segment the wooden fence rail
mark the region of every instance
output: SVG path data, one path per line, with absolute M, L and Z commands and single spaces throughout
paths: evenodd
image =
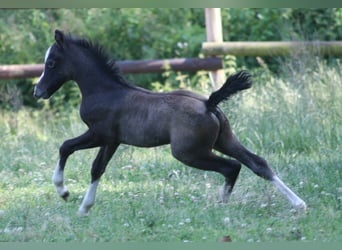
M 192 72 L 203 70 L 209 71 L 221 69 L 223 68 L 223 62 L 221 58 L 179 58 L 175 59 L 147 60 L 125 61 L 117 61 L 117 64 L 120 69 L 122 73 L 126 74 L 147 73 L 159 73 L 163 72 L 167 70 L 177 71 Z M 43 70 L 44 66 L 43 64 L 29 64 L 25 65 L 0 65 L 0 79 L 12 79 L 29 78 L 36 77 L 40 76 Z
M 338 41 L 294 42 L 278 41 L 280 42 L 203 42 L 202 49 L 206 56 L 220 56 L 228 54 L 238 56 L 282 56 L 291 54 L 301 50 L 306 50 L 313 54 L 336 56 L 342 56 L 342 41 Z M 212 71 L 218 70 L 223 68 L 223 60 L 219 57 L 208 57 L 206 58 L 183 58 L 171 59 L 149 60 L 121 61 L 117 61 L 118 66 L 124 74 L 151 73 L 160 73 L 169 70 L 176 71 L 193 72 L 201 70 Z M 28 64 L 26 65 L 0 65 L 0 79 L 14 79 L 38 77 L 42 73 L 44 64 Z
M 246 42 L 206 42 L 202 44 L 202 49 L 205 55 L 210 56 L 226 55 L 245 56 L 282 56 L 289 55 L 297 51 L 304 50 L 310 51 L 308 52 L 321 55 L 342 56 L 342 41 L 278 41 L 256 42 L 248 41 Z

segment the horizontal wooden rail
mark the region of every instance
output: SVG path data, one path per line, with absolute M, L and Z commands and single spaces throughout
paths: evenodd
M 36 77 L 38 76 L 42 73 L 44 66 L 43 64 L 28 64 L 24 65 L 0 65 L 0 79 L 7 79 L 26 78 Z
M 281 56 L 290 55 L 298 51 L 308 50 L 311 53 L 322 55 L 341 56 L 342 54 L 342 41 L 279 41 L 261 42 L 247 41 L 245 42 L 223 42 L 219 43 L 215 42 L 206 42 L 202 44 L 202 49 L 205 55 L 210 56 L 224 55 L 247 56 Z
M 211 71 L 212 70 L 223 69 L 223 62 L 221 58 L 179 58 L 177 59 L 148 60 L 126 61 L 118 61 L 118 65 L 123 73 L 131 74 L 138 73 L 159 73 L 163 72 L 167 70 L 178 71 L 193 72 L 201 70 Z
M 167 70 L 178 71 L 193 72 L 201 70 L 205 70 L 210 71 L 224 68 L 223 67 L 223 62 L 221 58 L 179 58 L 177 59 L 147 60 L 125 61 L 117 61 L 117 64 L 120 69 L 122 73 L 126 74 L 149 73 L 159 73 L 163 72 Z M 36 77 L 40 76 L 43 70 L 44 66 L 43 64 L 29 64 L 25 65 L 0 65 L 0 79 L 10 79 L 29 78 Z

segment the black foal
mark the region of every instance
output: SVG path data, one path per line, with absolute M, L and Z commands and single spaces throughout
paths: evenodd
M 67 81 L 72 80 L 77 83 L 82 95 L 80 114 L 82 119 L 88 125 L 88 130 L 82 135 L 73 139 L 65 141 L 60 148 L 60 158 L 54 173 L 53 178 L 57 192 L 62 198 L 67 199 L 69 193 L 64 184 L 64 167 L 69 156 L 77 150 L 99 147 L 100 149 L 91 169 L 91 183 L 79 209 L 79 214 L 87 214 L 90 208 L 95 202 L 96 190 L 101 176 L 105 171 L 106 166 L 120 144 L 124 144 L 142 147 L 153 147 L 161 145 L 170 144 L 173 156 L 180 161 L 189 166 L 222 174 L 225 179 L 224 198 L 225 202 L 232 191 L 241 168 L 241 163 L 245 165 L 258 175 L 274 183 L 284 195 L 288 198 L 292 205 L 298 208 L 306 208 L 305 202 L 290 190 L 272 171 L 265 160 L 249 151 L 241 145 L 232 132 L 228 121 L 223 112 L 216 106 L 221 102 L 237 92 L 251 87 L 251 77 L 247 72 L 243 71 L 230 76 L 220 90 L 211 94 L 209 99 L 189 91 L 179 90 L 167 93 L 155 93 L 132 85 L 123 79 L 113 61 L 109 60 L 100 46 L 93 44 L 89 41 L 69 36 L 56 29 L 55 34 L 55 42 L 47 51 L 45 55 L 45 68 L 35 88 L 34 95 L 38 98 L 47 99 Z M 214 149 L 237 160 L 232 160 L 214 155 Z

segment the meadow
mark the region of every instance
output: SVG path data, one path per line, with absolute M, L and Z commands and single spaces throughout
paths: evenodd
M 0 116 L 0 241 L 21 242 L 109 242 L 145 241 L 174 242 L 213 242 L 230 239 L 234 242 L 312 241 L 329 242 L 342 240 L 342 145 L 342 84 L 341 65 L 330 66 L 319 60 L 314 60 L 298 66 L 294 60 L 280 77 L 263 70 L 255 73 L 253 88 L 235 96 L 220 106 L 230 119 L 233 130 L 243 144 L 256 153 L 266 158 L 275 171 L 308 205 L 307 212 L 299 212 L 293 209 L 271 184 L 256 176 L 248 168 L 243 168 L 228 205 L 220 203 L 218 192 L 224 181 L 220 175 L 189 168 L 173 159 L 168 146 L 150 149 L 135 148 L 122 145 L 111 161 L 100 183 L 96 203 L 87 217 L 77 217 L 77 211 L 90 181 L 90 166 L 97 153 L 96 149 L 77 152 L 70 157 L 65 170 L 65 182 L 71 194 L 67 203 L 59 198 L 51 181 L 53 171 L 58 159 L 58 148 L 63 141 L 80 134 L 85 130 L 76 109 L 56 113 L 46 109 L 38 110 L 23 108 L 16 112 L 2 110 Z

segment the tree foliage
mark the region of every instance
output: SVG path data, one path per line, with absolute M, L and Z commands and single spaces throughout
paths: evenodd
M 0 42 L 1 64 L 11 64 L 42 63 L 46 49 L 53 43 L 53 31 L 57 28 L 81 36 L 87 37 L 103 45 L 112 57 L 119 60 L 171 58 L 178 57 L 198 57 L 201 53 L 201 44 L 205 39 L 204 9 L 130 9 L 46 9 L 0 10 Z M 342 36 L 341 25 L 342 9 L 221 9 L 222 16 L 224 40 L 231 41 L 257 41 L 318 39 L 323 40 L 340 40 Z M 160 87 L 164 82 L 169 83 L 171 79 L 175 80 L 171 88 L 181 83 L 178 73 L 170 73 L 159 75 L 142 75 L 128 76 L 129 80 L 136 82 L 145 87 L 149 88 Z M 24 104 L 32 105 L 36 102 L 32 99 L 33 79 L 0 82 L 0 90 L 6 94 L 10 88 L 16 90 L 23 100 Z M 71 101 L 78 98 L 78 93 L 73 85 L 65 85 L 52 102 L 57 106 L 65 103 L 75 105 Z M 238 58 L 234 67 L 246 67 L 251 68 L 260 66 L 254 58 Z M 277 61 L 271 58 L 265 58 L 266 62 L 276 70 L 278 66 Z M 4 106 L 6 98 L 4 94 L 0 94 L 0 105 Z M 188 79 L 195 79 L 199 79 L 197 75 L 190 75 Z

